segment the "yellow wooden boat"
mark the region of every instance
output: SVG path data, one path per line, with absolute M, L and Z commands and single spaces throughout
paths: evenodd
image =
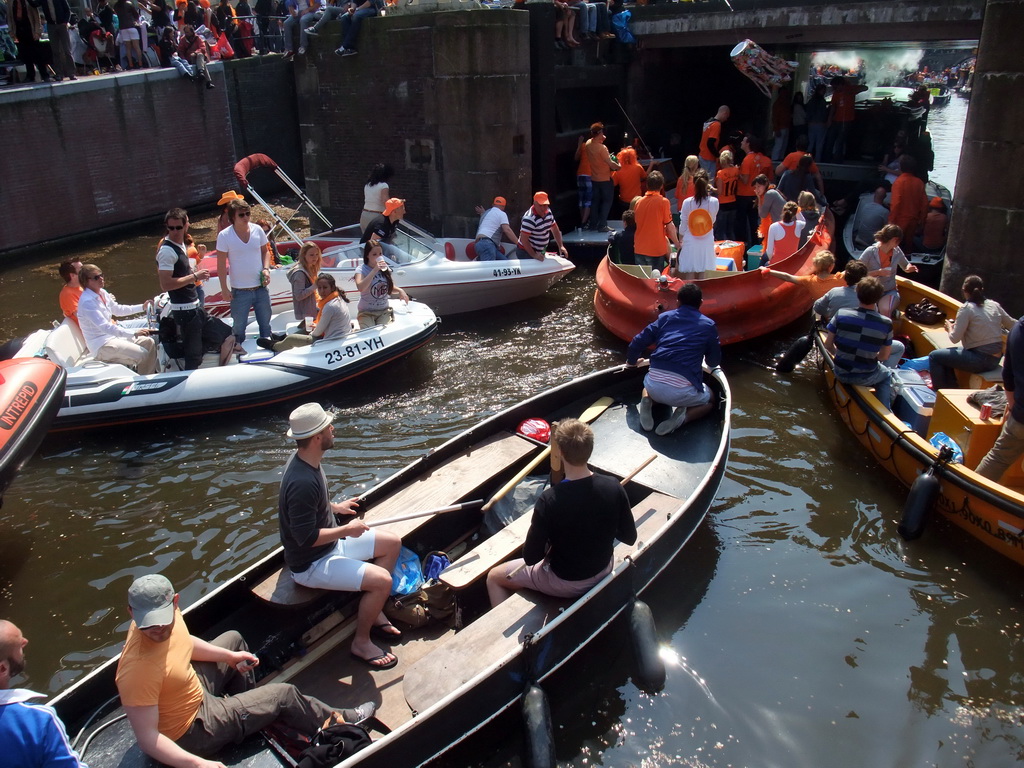
M 924 437 L 879 403 L 870 387 L 844 385 L 835 378 L 832 357 L 824 348 L 824 334 L 815 334 L 815 341 L 830 397 L 843 421 L 883 467 L 912 490 L 901 523 L 901 533 L 910 538 L 906 530 L 919 527 L 908 517 L 932 509 L 978 540 L 1017 563 L 1024 566 L 1024 467 L 1020 461 L 1006 471 L 1000 482 L 989 481 L 973 471 L 992 446 L 1001 429 L 1001 419 L 981 419 L 979 409 L 967 402 L 968 394 L 1002 380 L 999 371 L 981 375 L 958 372 L 962 389 L 939 390 Z M 895 324 L 895 333 L 909 336 L 916 356 L 925 356 L 933 349 L 952 346 L 941 322 L 931 326 L 910 321 L 903 312 Z M 962 303 L 922 284 L 899 277 L 900 309 L 926 298 L 943 308 L 949 318 L 953 318 Z M 945 463 L 929 439 L 940 431 L 957 442 L 964 455 L 963 463 Z M 929 482 L 914 482 L 930 471 L 937 479 L 937 490 L 928 490 Z

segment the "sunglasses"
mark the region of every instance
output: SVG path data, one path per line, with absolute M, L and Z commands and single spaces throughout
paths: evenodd
M 249 217 L 250 215 L 250 211 L 238 211 L 235 216 Z
M 104 277 L 102 273 L 91 276 L 91 277 L 87 279 L 97 280 L 95 279 L 101 279 Z
M 167 228 L 170 231 L 176 231 L 184 229 L 184 225 L 180 225 L 174 226 L 168 225 Z

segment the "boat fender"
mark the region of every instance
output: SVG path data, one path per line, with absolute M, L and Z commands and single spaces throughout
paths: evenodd
M 640 600 L 635 600 L 630 615 L 630 631 L 637 668 L 637 684 L 645 693 L 656 693 L 664 687 L 666 680 L 666 668 L 659 651 L 659 641 L 652 611 L 646 603 Z
M 782 373 L 789 373 L 793 371 L 796 365 L 804 359 L 812 347 L 812 336 L 808 334 L 797 339 L 782 356 L 778 361 L 776 365 L 776 371 Z
M 928 471 L 916 478 L 911 487 L 901 521 L 898 526 L 898 532 L 904 540 L 909 541 L 919 538 L 924 531 L 928 517 L 936 502 L 940 489 L 939 479 L 935 475 L 934 464 Z
M 555 768 L 556 764 L 554 741 L 549 704 L 545 693 L 542 688 L 534 683 L 529 683 L 522 699 L 522 712 L 525 738 L 527 743 L 525 764 L 529 768 Z

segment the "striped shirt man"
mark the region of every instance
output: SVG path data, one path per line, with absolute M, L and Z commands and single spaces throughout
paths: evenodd
M 567 256 L 567 252 L 562 241 L 560 230 L 550 210 L 550 203 L 548 195 L 543 192 L 537 192 L 534 196 L 532 206 L 522 216 L 517 256 L 523 258 L 531 257 L 543 261 L 545 250 L 552 236 L 558 245 L 560 255 Z

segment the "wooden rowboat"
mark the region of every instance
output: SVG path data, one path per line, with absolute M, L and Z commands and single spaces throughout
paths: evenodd
M 482 527 L 479 509 L 464 510 L 392 524 L 406 545 L 422 555 L 440 549 L 451 553 L 455 561 L 442 576 L 457 593 L 466 626 L 457 633 L 439 624 L 405 631 L 403 641 L 394 647 L 400 663 L 392 670 L 370 672 L 349 658 L 347 640 L 352 630 L 353 594 L 296 589 L 277 551 L 186 609 L 184 616 L 191 632 L 209 638 L 228 628 L 239 629 L 261 659 L 262 682 L 293 681 L 305 692 L 342 707 L 369 699 L 378 703 L 378 719 L 392 730 L 342 764 L 346 766 L 418 766 L 447 750 L 520 701 L 526 682 L 543 682 L 635 603 L 635 598 L 670 564 L 703 520 L 724 475 L 730 441 L 730 391 L 721 370 L 705 373 L 717 406 L 711 414 L 663 437 L 640 431 L 637 407 L 645 371 L 618 367 L 568 382 L 489 418 L 420 458 L 362 496 L 367 522 L 490 496 L 543 451 L 539 445 L 515 431 L 524 419 L 538 417 L 551 421 L 588 412 L 597 439 L 591 466 L 621 479 L 648 457 L 654 459 L 625 485 L 640 534 L 634 546 L 616 545 L 614 571 L 577 601 L 556 600 L 532 593 L 518 593 L 492 610 L 487 603 L 483 579 L 490 567 L 512 556 L 522 544 L 530 519 L 526 515 L 478 544 L 473 537 Z M 110 697 L 115 697 L 114 658 L 63 692 L 50 702 L 75 734 Z M 124 721 L 113 722 L 116 713 L 101 711 L 95 722 L 113 724 L 95 736 L 82 758 L 93 768 L 142 766 L 146 763 Z M 271 750 L 257 738 L 220 757 L 228 765 L 278 765 Z
M 990 481 L 973 471 L 992 446 L 1001 429 L 1000 419 L 981 419 L 979 409 L 967 402 L 968 395 L 1001 379 L 996 371 L 982 376 L 959 373 L 962 389 L 938 391 L 928 427 L 919 433 L 888 409 L 883 407 L 868 387 L 844 385 L 835 378 L 833 358 L 824 350 L 823 335 L 815 334 L 819 360 L 831 399 L 844 423 L 887 471 L 912 490 L 901 523 L 901 532 L 907 531 L 909 539 L 923 527 L 923 520 L 910 519 L 931 508 L 965 533 L 1019 564 L 1024 565 L 1024 469 L 1019 462 L 1010 468 L 999 482 Z M 909 336 L 916 356 L 924 356 L 934 349 L 952 346 L 941 322 L 931 327 L 911 321 L 904 315 L 895 323 L 895 333 Z M 898 277 L 902 308 L 926 298 L 943 308 L 952 319 L 961 303 L 920 283 Z M 963 464 L 939 462 L 939 450 L 928 441 L 937 431 L 946 434 L 957 443 L 965 455 Z M 914 489 L 914 482 L 932 467 L 939 484 L 933 503 L 921 495 L 922 482 Z
M 777 280 L 764 279 L 758 270 L 742 272 L 705 273 L 707 277 L 697 281 L 703 292 L 702 312 L 717 323 L 721 344 L 726 345 L 754 338 L 772 332 L 808 314 L 814 298 L 802 286 Z M 683 281 L 677 278 L 658 281 L 646 267 L 615 264 L 606 256 L 599 264 L 596 275 L 597 287 L 594 299 L 595 312 L 599 321 L 618 338 L 629 341 L 663 312 L 678 307 L 676 294 Z M 770 265 L 772 269 L 795 275 L 812 274 L 812 258 L 820 251 L 830 248 L 834 222 L 831 212 L 826 210 L 822 216 L 824 236 L 817 243 L 810 240 L 793 255 Z

